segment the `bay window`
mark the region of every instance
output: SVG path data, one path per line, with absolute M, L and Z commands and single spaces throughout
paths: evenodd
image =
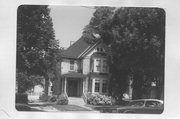
M 108 81 L 104 80 L 102 82 L 102 92 L 105 93 L 107 92 L 107 82 Z
M 102 60 L 98 59 L 96 61 L 96 71 L 99 71 L 100 73 L 101 69 L 101 61 Z
M 107 93 L 107 87 L 108 89 L 107 84 L 107 80 L 103 79 L 93 79 L 94 81 L 93 80 L 94 83 L 93 92 L 98 93 Z
M 95 90 L 93 91 L 98 92 L 100 91 L 100 80 L 95 80 Z
M 103 60 L 103 72 L 107 72 L 107 61 L 105 60 Z
M 108 71 L 107 60 L 104 58 L 95 58 L 94 61 L 94 72 L 108 73 Z

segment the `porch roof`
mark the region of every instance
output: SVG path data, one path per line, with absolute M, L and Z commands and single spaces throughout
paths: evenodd
M 109 74 L 105 73 L 98 73 L 92 72 L 89 74 L 93 77 L 95 77 L 108 78 L 109 76 Z
M 72 78 L 85 78 L 87 76 L 81 73 L 75 72 L 70 72 L 62 75 L 63 77 Z

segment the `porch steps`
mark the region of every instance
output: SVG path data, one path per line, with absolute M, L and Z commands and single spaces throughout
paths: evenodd
M 84 98 L 78 97 L 68 97 L 69 101 L 69 104 L 83 106 L 81 105 L 85 105 L 85 103 L 83 99 Z

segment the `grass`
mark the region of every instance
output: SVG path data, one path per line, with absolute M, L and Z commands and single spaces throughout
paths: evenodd
M 123 107 L 119 105 L 91 105 L 87 104 L 86 106 L 92 108 L 94 110 L 99 111 L 103 113 L 116 113 L 117 112 L 117 108 Z
M 76 105 L 71 105 L 69 104 L 67 105 L 53 105 L 53 107 L 60 111 L 92 111 L 90 110 Z

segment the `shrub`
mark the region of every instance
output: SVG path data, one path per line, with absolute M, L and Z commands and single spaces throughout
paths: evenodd
M 22 103 L 27 104 L 28 102 L 28 95 L 25 93 L 16 93 L 16 103 Z
M 88 104 L 97 105 L 112 105 L 112 98 L 109 96 L 98 94 L 88 93 L 87 96 L 87 102 Z
M 16 103 L 16 106 L 15 106 L 18 112 L 19 111 L 30 111 L 32 109 L 26 104 L 24 104 Z
M 68 98 L 65 94 L 61 94 L 61 95 L 57 97 L 56 104 L 59 105 L 67 105 L 68 103 Z
M 54 95 L 50 97 L 48 101 L 51 102 L 56 102 L 58 97 L 57 95 Z
M 43 93 L 44 94 L 40 95 L 39 99 L 42 101 L 48 101 L 50 98 L 51 97 Z

